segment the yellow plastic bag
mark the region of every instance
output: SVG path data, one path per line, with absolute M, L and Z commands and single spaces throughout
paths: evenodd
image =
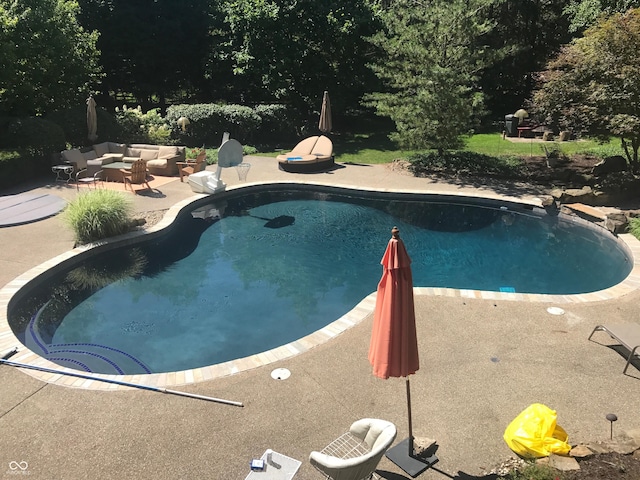
M 535 458 L 548 456 L 552 453 L 560 455 L 567 455 L 572 447 L 567 443 L 568 435 L 561 427 L 556 424 L 557 415 L 555 411 L 544 405 L 537 403 L 529 406 L 523 411 L 509 424 L 504 433 L 504 439 L 508 446 L 519 456 L 527 458 Z

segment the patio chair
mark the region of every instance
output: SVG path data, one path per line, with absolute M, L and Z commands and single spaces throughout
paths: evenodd
M 328 479 L 337 480 L 361 480 L 373 478 L 377 466 L 386 451 L 396 438 L 397 431 L 394 424 L 385 420 L 366 418 L 354 422 L 348 431 L 332 442 L 320 452 L 314 451 L 310 454 L 309 462 Z
M 96 190 L 97 188 L 97 181 L 104 182 L 104 175 L 103 170 L 100 170 L 93 175 L 89 175 L 87 169 L 85 169 L 80 171 L 76 174 L 75 181 L 78 192 L 80 184 L 86 184 L 90 188 L 92 184 Z
M 179 162 L 178 166 L 180 177 L 180 181 L 183 182 L 184 176 L 188 176 L 194 173 L 199 172 L 204 170 L 206 166 L 206 151 L 201 151 L 198 155 L 194 162 Z
M 622 374 L 626 374 L 628 368 L 635 356 L 640 356 L 639 350 L 640 348 L 640 325 L 636 323 L 630 323 L 628 324 L 620 324 L 598 325 L 594 328 L 587 340 L 591 340 L 592 336 L 598 331 L 604 331 L 613 339 L 617 340 L 626 350 L 629 354 L 626 359 L 626 363 Z
M 133 189 L 133 185 L 146 185 L 146 189 L 151 190 L 151 186 L 147 183 L 150 178 L 146 165 L 146 160 L 140 159 L 134 162 L 133 162 L 130 169 L 119 169 L 123 176 L 124 185 L 126 190 L 128 184 L 132 192 L 136 193 L 137 191 Z

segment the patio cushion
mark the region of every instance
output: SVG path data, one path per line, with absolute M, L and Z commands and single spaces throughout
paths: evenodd
M 158 155 L 158 151 L 157 150 L 153 150 L 141 149 L 140 152 L 140 158 L 144 160 L 151 160 L 156 159 Z
M 330 157 L 333 152 L 333 148 L 331 140 L 325 136 L 320 136 L 314 146 L 310 153 L 319 157 Z
M 76 169 L 82 169 L 86 168 L 87 164 L 85 158 L 79 149 L 71 149 L 60 152 L 65 161 L 76 165 Z
M 167 166 L 167 160 L 166 158 L 164 159 L 154 159 L 147 161 L 147 167 L 164 168 Z
M 316 162 L 318 158 L 314 155 L 310 155 L 296 154 L 294 152 L 284 155 L 279 155 L 276 157 L 278 161 L 283 162 Z
M 119 143 L 113 142 L 108 142 L 109 152 L 112 153 L 120 154 L 124 154 L 126 150 L 126 144 Z
M 95 151 L 92 150 L 84 153 L 83 154 L 83 158 L 84 156 L 85 160 L 93 160 L 97 158 L 98 158 Z
M 301 154 L 303 155 L 312 153 L 312 149 L 313 149 L 318 139 L 318 136 L 313 136 L 305 139 L 300 142 L 292 149 L 290 153 Z
M 103 143 L 93 145 L 93 150 L 94 150 L 97 157 L 101 157 L 110 152 L 109 146 L 108 142 L 101 142 Z
M 158 158 L 163 157 L 167 157 L 176 156 L 178 153 L 178 148 L 175 146 L 159 146 L 158 151 Z
M 140 158 L 140 154 L 141 150 L 139 149 L 131 148 L 127 148 L 125 154 L 126 157 L 135 157 Z

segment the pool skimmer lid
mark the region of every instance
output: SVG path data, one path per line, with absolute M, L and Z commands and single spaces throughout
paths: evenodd
M 285 380 L 289 378 L 291 374 L 291 373 L 288 369 L 284 368 L 277 368 L 271 372 L 271 377 L 276 380 Z
M 547 312 L 553 315 L 562 315 L 566 312 L 561 308 L 557 307 L 548 307 L 547 310 Z

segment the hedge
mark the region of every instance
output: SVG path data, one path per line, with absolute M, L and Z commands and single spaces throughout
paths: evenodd
M 262 105 L 252 108 L 247 106 L 231 104 L 183 104 L 169 107 L 165 118 L 172 130 L 172 135 L 180 140 L 177 142 L 191 147 L 200 146 L 219 146 L 224 132 L 229 132 L 231 137 L 243 144 L 272 144 L 276 141 L 284 139 L 291 140 L 296 138 L 296 118 L 289 113 L 287 107 L 283 105 Z M 189 123 L 183 131 L 177 120 L 182 117 L 188 118 Z

